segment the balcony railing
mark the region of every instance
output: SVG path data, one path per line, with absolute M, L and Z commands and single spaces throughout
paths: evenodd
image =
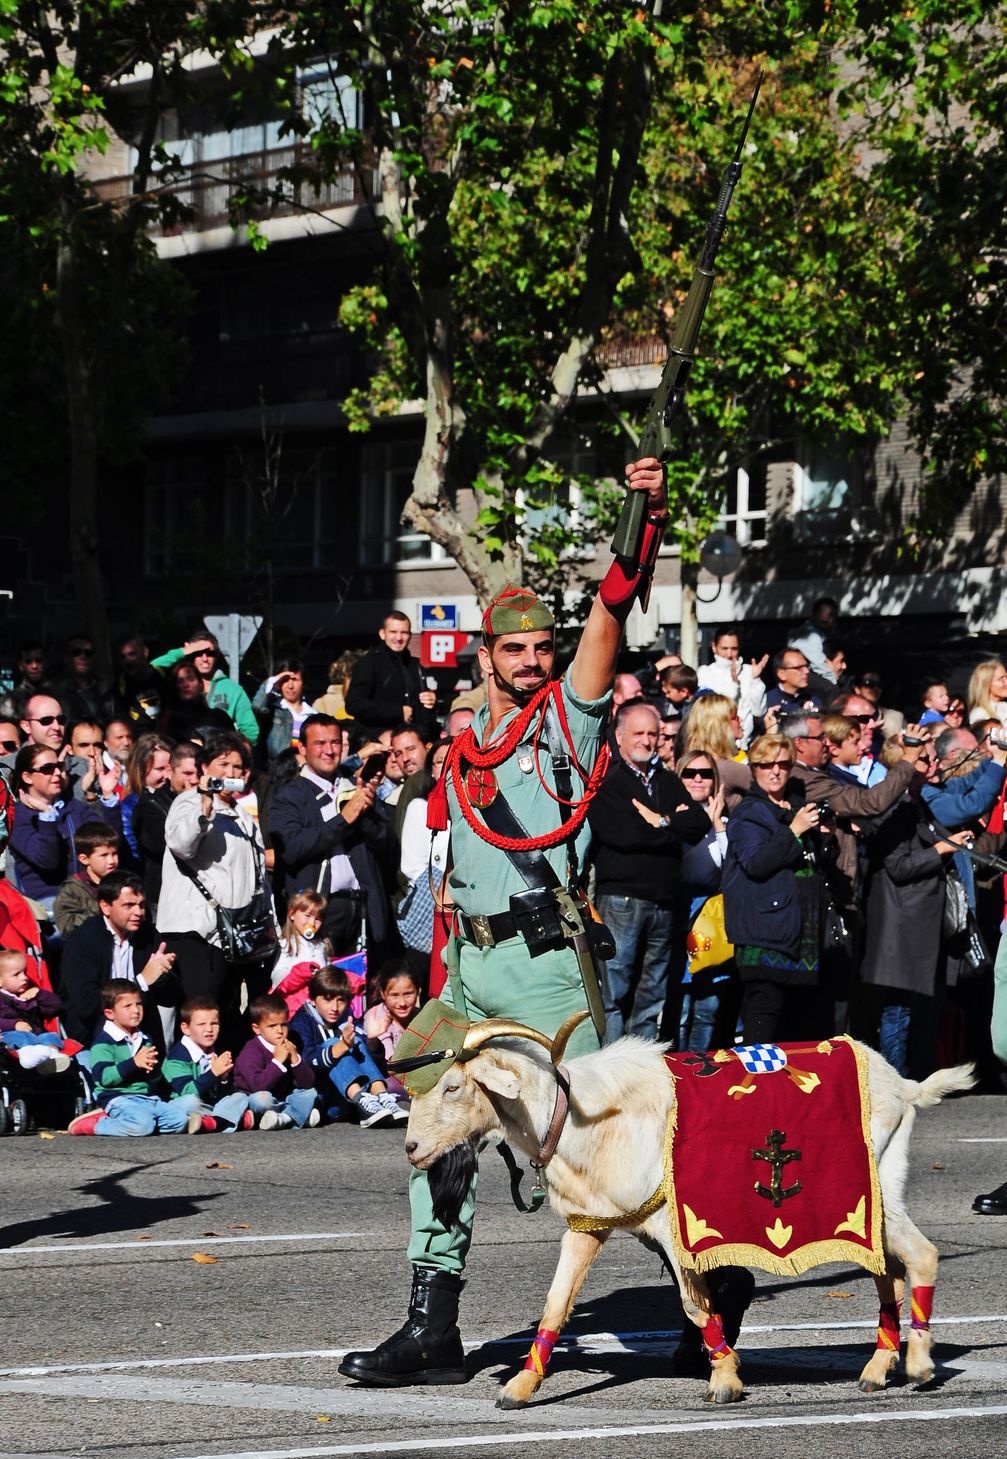
M 155 236 L 170 237 L 189 231 L 207 231 L 250 217 L 261 223 L 266 218 L 294 216 L 366 203 L 371 175 L 349 167 L 317 185 L 313 179 L 290 180 L 283 171 L 311 165 L 314 155 L 308 147 L 294 145 L 189 165 L 179 170 L 168 183 L 151 189 L 152 195 L 167 194 L 177 199 L 186 213 L 182 218 L 153 228 Z M 103 201 L 115 202 L 130 197 L 135 189 L 132 175 L 94 180 L 94 190 Z M 261 198 L 238 216 L 230 203 L 237 193 L 261 193 Z

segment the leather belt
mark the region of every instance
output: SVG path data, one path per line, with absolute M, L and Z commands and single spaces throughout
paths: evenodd
M 470 942 L 481 948 L 491 947 L 500 942 L 511 939 L 519 935 L 515 919 L 511 912 L 506 911 L 492 915 L 469 915 L 459 912 L 457 915 L 459 928 L 465 940 Z

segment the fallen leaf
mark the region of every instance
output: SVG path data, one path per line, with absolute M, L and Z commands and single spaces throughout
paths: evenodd
M 54 1140 L 57 1135 L 53 1132 L 44 1131 L 39 1133 L 39 1138 L 45 1140 Z
M 139 1235 L 135 1237 L 135 1240 L 140 1241 L 150 1241 L 152 1238 L 148 1235 Z
M 933 1162 L 931 1168 L 933 1170 L 943 1170 L 947 1168 L 943 1163 L 939 1162 Z
M 844 1300 L 850 1300 L 852 1297 L 852 1293 L 839 1291 L 831 1291 L 826 1294 L 828 1298 Z
M 331 1416 L 327 1415 L 316 1415 L 316 1421 L 321 1422 L 331 1422 Z
M 191 1259 L 198 1264 L 214 1264 L 218 1261 L 217 1257 L 201 1252 L 194 1252 Z
M 211 1231 L 205 1231 L 201 1234 L 205 1237 L 217 1237 L 221 1236 L 221 1233 L 215 1231 L 209 1230 Z
M 232 1169 L 236 1168 L 232 1164 L 216 1161 L 207 1163 L 206 1168 L 211 1169 Z
M 243 1230 L 247 1230 L 251 1229 L 249 1223 L 229 1223 L 229 1229 Z

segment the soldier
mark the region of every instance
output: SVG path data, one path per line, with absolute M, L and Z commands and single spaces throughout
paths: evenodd
M 590 1006 L 593 1018 L 579 1026 L 569 1046 L 572 1055 L 598 1048 L 604 1024 L 579 901 L 568 889 L 577 882 L 587 806 L 608 760 L 601 754 L 622 628 L 643 576 L 653 568 L 667 515 L 664 473 L 656 458 L 646 458 L 626 468 L 629 489 L 648 493 L 647 536 L 634 574 L 617 558 L 594 601 L 573 662 L 561 685 L 552 681 L 555 657 L 554 618 L 532 592 L 511 586 L 492 600 L 484 615 L 480 665 L 487 678 L 487 701 L 466 731 L 456 737 L 428 811 L 430 826 L 450 815 L 453 868 L 447 880 L 457 913 L 447 952 L 448 985 L 440 996 L 474 1021 L 495 1015 L 516 1018 L 552 1036 L 570 1015 Z M 462 1273 L 471 1239 L 475 1178 L 457 1224 L 448 1230 L 435 1218 L 427 1174 L 413 1171 L 409 1190 L 413 1229 L 408 1253 L 414 1269 L 409 1315 L 403 1327 L 374 1350 L 348 1353 L 338 1371 L 363 1383 L 386 1385 L 463 1382 L 466 1377 L 457 1320 Z

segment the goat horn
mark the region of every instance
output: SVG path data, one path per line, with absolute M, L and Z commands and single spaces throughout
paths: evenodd
M 584 1020 L 590 1016 L 590 1012 L 587 1008 L 572 1015 L 561 1025 L 554 1038 L 550 1050 L 552 1063 L 557 1067 L 562 1060 L 571 1036 Z
M 553 1040 L 536 1030 L 518 1022 L 504 1018 L 489 1018 L 471 1026 L 464 1037 L 463 1050 L 464 1054 L 470 1056 L 476 1053 L 490 1040 L 503 1037 L 511 1037 L 524 1038 L 538 1043 L 548 1050 L 552 1050 Z

